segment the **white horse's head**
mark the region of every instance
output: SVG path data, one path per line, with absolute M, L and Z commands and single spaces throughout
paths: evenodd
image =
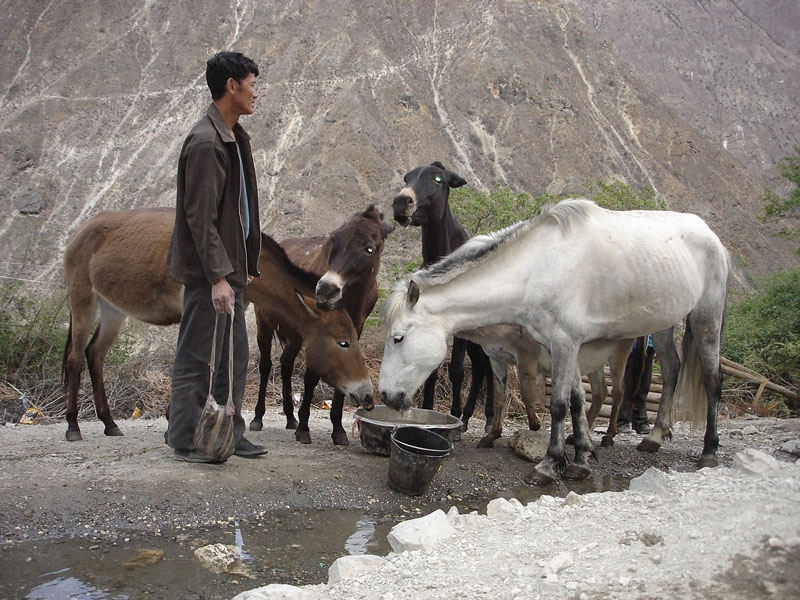
M 392 408 L 402 410 L 410 407 L 415 394 L 433 370 L 440 365 L 446 356 L 448 334 L 442 322 L 423 311 L 414 310 L 419 298 L 419 287 L 412 281 L 406 291 L 398 287 L 385 301 L 382 309 L 383 319 L 389 328 L 380 371 L 378 388 L 383 403 Z

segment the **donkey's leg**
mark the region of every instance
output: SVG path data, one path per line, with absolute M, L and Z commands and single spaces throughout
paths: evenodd
M 315 388 L 319 381 L 320 377 L 309 369 L 306 369 L 304 377 L 304 389 L 303 398 L 298 413 L 299 423 L 296 428 L 295 435 L 297 441 L 306 444 L 311 444 L 311 439 L 309 425 L 310 409 L 313 398 Z
M 598 415 L 604 403 L 607 396 L 607 387 L 605 383 L 605 378 L 604 367 L 602 366 L 588 374 L 591 392 L 591 401 L 589 409 L 586 415 L 587 425 L 590 428 Z M 566 437 L 566 444 L 574 444 L 574 433 Z M 604 436 L 602 445 L 605 446 L 606 439 Z M 613 438 L 610 444 L 613 445 Z
M 461 338 L 454 337 L 453 340 L 451 358 L 448 367 L 448 376 L 451 383 L 451 392 L 452 400 L 450 414 L 460 418 L 462 413 L 461 396 L 461 390 L 464 378 L 464 360 L 469 342 Z
M 280 359 L 281 371 L 282 395 L 283 411 L 287 420 L 286 429 L 297 429 L 298 423 L 294 415 L 294 410 L 292 394 L 292 383 L 291 381 L 295 360 L 302 347 L 302 338 L 288 338 Z M 313 388 L 310 391 L 313 396 Z M 307 388 L 304 393 L 308 392 Z
M 602 447 L 614 447 L 614 438 L 617 432 L 617 421 L 621 405 L 623 401 L 625 390 L 625 384 L 624 377 L 627 360 L 631 348 L 626 345 L 621 344 L 615 352 L 609 364 L 610 370 L 612 389 L 611 393 L 612 399 L 612 405 L 609 425 L 605 434 L 602 439 L 601 444 Z
M 698 463 L 698 467 L 715 467 L 719 465 L 716 455 L 719 444 L 719 439 L 717 429 L 717 411 L 718 403 L 721 397 L 722 381 L 722 374 L 720 362 L 720 338 L 721 322 L 703 323 L 692 313 L 689 317 L 689 323 L 686 328 L 691 334 L 688 341 L 693 344 L 702 372 L 702 385 L 698 385 L 694 392 L 695 397 L 700 399 L 705 396 L 707 400 L 706 415 L 706 428 L 702 453 Z
M 342 418 L 345 395 L 338 391 L 334 391 L 334 395 L 330 413 L 330 418 L 333 428 L 332 434 L 331 435 L 334 445 L 349 445 L 349 441 L 346 433 L 342 425 Z
M 507 408 L 507 371 L 508 367 L 507 363 L 493 359 L 490 360 L 493 382 L 494 391 L 493 398 L 493 411 L 494 417 L 490 429 L 482 439 L 478 443 L 477 448 L 491 448 L 495 440 L 501 437 L 504 418 Z
M 258 395 L 254 417 L 249 426 L 250 431 L 261 431 L 263 428 L 263 417 L 265 413 L 266 389 L 272 365 L 271 356 L 271 350 L 274 333 L 273 329 L 259 313 L 258 307 L 255 307 L 256 322 L 257 328 L 257 341 L 259 352 L 259 382 Z
M 543 409 L 546 395 L 545 378 L 539 367 L 539 358 L 542 347 L 534 341 L 533 345 L 527 344 L 522 345 L 517 348 L 516 357 L 521 399 L 525 407 L 528 421 L 529 430 L 534 431 L 540 430 L 542 425 L 536 410 Z
M 67 441 L 81 441 L 82 437 L 78 423 L 78 402 L 81 374 L 84 358 L 84 350 L 86 346 L 97 309 L 96 302 L 93 294 L 79 300 L 71 291 L 70 296 L 70 324 L 64 356 L 63 377 L 66 401 L 66 418 L 68 425 L 66 436 Z
M 656 418 L 652 431 L 642 439 L 636 449 L 646 452 L 658 452 L 664 439 L 671 439 L 672 435 L 671 423 L 672 405 L 674 393 L 681 361 L 677 353 L 673 336 L 673 327 L 652 335 L 655 352 L 659 359 L 662 376 L 662 393 Z
M 97 416 L 105 425 L 104 433 L 108 436 L 122 436 L 122 432 L 112 418 L 110 409 L 108 405 L 103 376 L 104 363 L 110 347 L 116 339 L 126 319 L 126 314 L 116 309 L 100 297 L 98 304 L 100 311 L 99 324 L 86 350 L 86 356 L 93 389 L 94 401 Z

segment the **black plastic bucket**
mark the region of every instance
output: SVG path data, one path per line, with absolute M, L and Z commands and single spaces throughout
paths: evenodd
M 409 495 L 421 495 L 426 491 L 434 477 L 439 470 L 443 459 L 451 453 L 451 444 L 446 438 L 428 429 L 410 426 L 396 428 L 391 435 L 391 447 L 388 477 L 389 486 L 396 491 Z

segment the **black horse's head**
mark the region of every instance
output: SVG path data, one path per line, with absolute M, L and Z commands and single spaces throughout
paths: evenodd
M 419 226 L 438 223 L 443 219 L 448 201 L 450 189 L 460 187 L 466 184 L 466 180 L 445 168 L 440 162 L 436 161 L 430 165 L 416 168 L 404 175 L 404 186 L 393 201 L 394 220 L 402 226 L 412 225 Z

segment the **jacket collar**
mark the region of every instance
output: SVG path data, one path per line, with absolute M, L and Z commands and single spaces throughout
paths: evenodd
M 227 126 L 222 116 L 214 103 L 212 102 L 207 111 L 207 115 L 211 121 L 222 141 L 226 143 L 232 143 L 236 142 L 236 138 L 242 138 L 249 141 L 249 136 L 242 126 L 237 122 L 233 129 L 235 138 L 231 136 L 231 133 Z

